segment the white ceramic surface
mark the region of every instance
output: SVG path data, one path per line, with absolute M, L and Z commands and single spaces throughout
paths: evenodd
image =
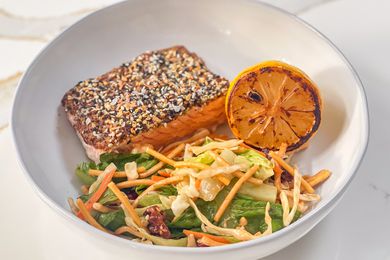
M 204 8 L 203 1 L 192 3 L 187 2 L 172 6 L 170 1 L 160 4 L 149 1 L 135 1 L 112 7 L 89 17 L 66 32 L 55 41 L 36 59 L 23 79 L 15 102 L 13 129 L 24 167 L 36 184 L 46 202 L 69 217 L 65 201 L 68 196 L 74 196 L 78 191 L 78 185 L 72 174 L 74 165 L 83 159 L 83 152 L 74 134 L 59 111 L 59 101 L 64 92 L 80 79 L 98 74 L 128 59 L 145 50 L 165 47 L 173 44 L 182 43 L 202 56 L 212 69 L 230 78 L 242 68 L 264 59 L 281 59 L 301 67 L 319 84 L 324 97 L 324 122 L 318 135 L 309 149 L 300 155 L 299 160 L 304 162 L 304 170 L 315 170 L 331 165 L 335 175 L 321 190 L 323 200 L 316 209 L 292 226 L 267 238 L 242 244 L 235 250 L 227 248 L 222 252 L 218 249 L 205 249 L 198 253 L 225 255 L 235 254 L 242 258 L 266 255 L 289 244 L 311 229 L 320 219 L 326 215 L 339 197 L 356 168 L 365 147 L 367 132 L 365 102 L 361 88 L 353 73 L 339 53 L 317 34 L 295 19 L 268 7 L 252 2 L 230 2 L 222 6 L 215 2 Z M 104 246 L 142 254 L 144 250 L 159 252 L 163 257 L 174 251 L 179 258 L 188 251 L 165 248 L 150 248 L 119 239 L 112 239 L 100 234 L 91 236 Z M 175 10 L 191 3 L 191 15 L 185 15 Z M 88 232 L 100 233 L 70 217 Z M 246 19 L 234 19 L 236 13 L 245 14 Z M 204 22 L 204 17 L 209 17 L 214 14 L 212 22 Z M 224 11 L 215 12 L 222 7 Z M 164 7 L 170 11 L 164 13 Z M 57 169 L 53 175 L 53 168 Z

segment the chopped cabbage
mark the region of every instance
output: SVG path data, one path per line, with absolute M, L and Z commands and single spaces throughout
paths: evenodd
M 265 201 L 275 203 L 277 195 L 277 190 L 275 186 L 269 185 L 267 184 L 255 185 L 251 183 L 245 182 L 241 187 L 238 192 L 238 193 L 246 195 L 251 197 L 256 200 Z
M 220 153 L 220 157 L 230 164 L 235 164 L 235 159 L 237 156 L 233 151 L 225 149 L 226 150 L 224 150 Z
M 274 174 L 273 170 L 274 166 L 272 162 L 263 156 L 261 154 L 249 149 L 245 152 L 240 154 L 236 159 L 237 160 L 241 163 L 248 165 L 244 160 L 245 159 L 250 162 L 249 163 L 249 167 L 247 168 L 251 167 L 256 164 L 260 166 L 259 170 L 253 176 L 262 180 L 266 180 Z
M 137 171 L 137 163 L 135 162 L 129 162 L 125 164 L 124 167 L 125 172 L 128 179 L 129 180 L 131 180 L 138 179 L 139 175 Z
M 186 161 L 196 162 L 205 164 L 209 165 L 213 163 L 214 162 L 214 158 L 210 154 L 209 152 L 204 152 L 195 157 L 187 158 Z
M 171 209 L 175 217 L 176 218 L 180 216 L 190 205 L 188 202 L 188 198 L 187 196 L 183 194 L 179 194 L 176 198 L 172 203 L 171 205 Z
M 220 191 L 223 189 L 224 185 L 220 182 L 219 181 L 214 179 L 215 178 L 206 178 L 201 181 L 199 196 L 200 198 L 206 201 L 213 201 Z
M 193 146 L 192 148 L 192 152 L 197 155 L 198 155 L 206 151 L 216 149 L 225 149 L 232 148 L 237 146 L 243 142 L 242 140 L 231 139 L 231 140 L 219 142 L 211 142 L 202 146 Z

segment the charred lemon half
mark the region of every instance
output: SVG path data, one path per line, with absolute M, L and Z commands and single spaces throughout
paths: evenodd
M 297 149 L 309 141 L 310 138 L 314 136 L 318 129 L 321 121 L 321 114 L 322 104 L 319 91 L 315 83 L 302 71 L 295 67 L 280 61 L 268 61 L 256 65 L 249 68 L 240 73 L 231 83 L 226 98 L 226 112 L 229 126 L 236 137 L 243 139 L 245 143 L 254 147 L 272 150 L 278 150 L 282 143 L 287 143 L 287 151 L 292 151 Z

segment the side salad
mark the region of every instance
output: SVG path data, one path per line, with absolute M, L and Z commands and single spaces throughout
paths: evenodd
M 286 146 L 282 145 L 278 152 L 262 152 L 246 146 L 242 140 L 234 139 L 227 140 L 218 136 L 211 136 L 208 130 L 202 130 L 195 136 L 183 141 L 171 144 L 158 151 L 146 145 L 128 153 L 107 153 L 100 156 L 100 163 L 84 162 L 77 167 L 76 175 L 83 184 L 81 188 L 83 194 L 75 200 L 69 197 L 68 201 L 71 209 L 76 216 L 102 231 L 144 243 L 165 246 L 198 247 L 220 246 L 255 239 L 276 232 L 297 220 L 316 202 L 320 200 L 320 196 L 316 194 L 314 188 L 331 176 L 329 170 L 323 170 L 312 176 L 302 176 L 299 171 L 288 163 L 291 156 L 286 154 Z

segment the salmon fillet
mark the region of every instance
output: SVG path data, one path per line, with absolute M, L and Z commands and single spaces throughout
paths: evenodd
M 80 139 L 89 158 L 97 162 L 102 153 L 111 152 L 129 152 L 138 144 L 152 144 L 156 149 L 189 135 L 199 128 L 213 128 L 225 121 L 224 106 L 225 95 L 229 84 L 228 80 L 211 72 L 206 66 L 202 59 L 182 46 L 175 46 L 170 48 L 143 53 L 132 60 L 96 78 L 81 81 L 64 95 L 62 103 L 68 118 Z

